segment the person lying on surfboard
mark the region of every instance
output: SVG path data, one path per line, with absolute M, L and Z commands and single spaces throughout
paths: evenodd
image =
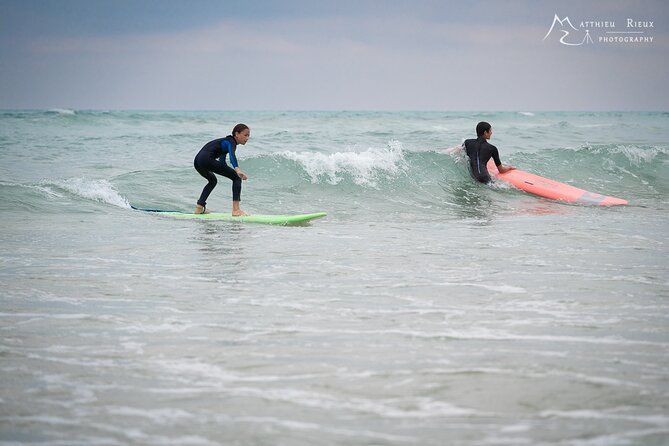
M 232 216 L 239 216 L 249 215 L 240 209 L 242 180 L 247 180 L 247 175 L 239 168 L 235 152 L 238 145 L 245 145 L 250 136 L 250 128 L 244 124 L 237 124 L 233 129 L 232 134 L 225 137 L 212 140 L 205 144 L 194 159 L 194 166 L 198 173 L 208 181 L 204 187 L 195 207 L 195 214 L 210 213 L 206 208 L 206 200 L 217 184 L 216 174 L 224 176 L 232 180 Z M 226 156 L 230 159 L 231 168 L 225 161 Z
M 471 174 L 474 179 L 482 183 L 489 183 L 491 178 L 486 166 L 491 157 L 492 157 L 500 173 L 506 172 L 516 168 L 510 165 L 505 165 L 500 162 L 498 149 L 487 141 L 492 137 L 492 129 L 490 124 L 486 122 L 479 122 L 476 127 L 477 139 L 471 139 L 465 140 L 463 144 L 470 161 L 469 165 Z

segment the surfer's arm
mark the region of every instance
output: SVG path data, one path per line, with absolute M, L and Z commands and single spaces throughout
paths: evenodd
M 232 150 L 232 145 L 228 141 L 224 139 L 221 143 L 222 147 L 224 145 L 227 151 L 229 156 L 230 162 L 231 163 L 233 168 L 236 170 L 238 169 L 238 164 L 233 148 Z
M 508 165 L 502 164 L 502 163 L 499 157 L 499 153 L 497 148 L 493 146 L 492 157 L 496 166 L 497 166 L 498 170 L 500 173 L 504 173 L 509 171 L 515 169 L 515 167 Z
M 243 180 L 247 180 L 248 178 L 246 174 L 238 167 L 237 167 L 234 169 L 238 176 Z

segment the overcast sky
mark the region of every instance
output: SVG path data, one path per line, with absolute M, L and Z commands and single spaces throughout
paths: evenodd
M 433 110 L 446 111 L 669 110 L 669 3 L 663 0 L 558 0 L 554 1 L 508 0 L 495 1 L 367 0 L 0 0 L 0 109 L 50 109 L 289 110 Z M 601 38 L 652 38 L 653 42 L 601 43 Z M 561 20 L 568 16 L 575 29 L 559 23 L 544 40 L 557 14 Z M 614 22 L 614 28 L 580 27 L 581 22 Z M 649 27 L 627 27 L 627 18 L 643 22 Z

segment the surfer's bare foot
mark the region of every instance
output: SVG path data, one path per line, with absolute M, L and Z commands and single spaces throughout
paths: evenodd
M 240 201 L 233 201 L 232 212 L 232 216 L 245 216 L 250 215 L 240 209 Z
M 205 214 L 211 212 L 207 210 L 206 207 L 199 204 L 197 204 L 194 211 L 194 214 Z

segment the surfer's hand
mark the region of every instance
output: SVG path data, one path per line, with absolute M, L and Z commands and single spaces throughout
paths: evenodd
M 235 169 L 235 170 L 238 176 L 243 180 L 247 180 L 248 178 L 246 174 L 238 168 Z
M 498 169 L 500 173 L 504 173 L 515 169 L 515 167 L 510 165 L 500 165 L 498 168 Z

